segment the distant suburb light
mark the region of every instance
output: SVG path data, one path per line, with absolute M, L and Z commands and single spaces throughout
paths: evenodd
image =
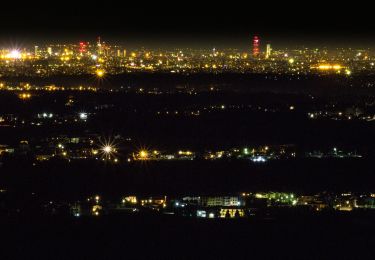
M 143 159 L 146 159 L 148 156 L 148 152 L 146 150 L 142 150 L 139 152 L 139 156 Z
M 88 116 L 87 113 L 83 112 L 82 111 L 79 115 L 80 119 L 82 120 L 86 120 Z

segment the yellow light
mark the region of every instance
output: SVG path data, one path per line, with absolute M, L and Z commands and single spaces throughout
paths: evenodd
M 287 61 L 291 64 L 295 63 L 294 62 L 294 59 L 292 58 L 291 58 Z
M 332 66 L 331 65 L 327 65 L 323 64 L 324 65 L 320 65 L 317 67 L 321 70 L 327 70 L 332 68 Z
M 99 77 L 103 77 L 105 73 L 104 70 L 99 69 L 97 70 L 96 71 L 96 75 Z
M 318 69 L 321 70 L 339 70 L 343 68 L 344 67 L 338 64 L 330 65 L 332 64 L 322 64 L 318 66 Z
M 178 151 L 178 154 L 181 155 L 190 155 L 194 154 L 190 151 L 183 151 L 182 150 Z
M 123 203 L 128 202 L 133 204 L 137 204 L 137 200 L 136 196 L 128 196 L 124 198 L 123 199 L 122 201 Z
M 117 158 L 113 158 L 117 152 L 117 148 L 115 144 L 109 140 L 108 141 L 106 140 L 103 142 L 99 140 L 99 141 L 101 144 L 101 146 L 98 152 L 99 153 L 100 153 L 103 160 L 113 160 Z M 97 149 L 93 149 L 93 155 L 97 153 L 95 152 L 94 151 Z
M 25 99 L 30 99 L 31 98 L 31 94 L 29 93 L 22 93 L 18 95 L 20 99 L 27 100 Z
M 142 150 L 139 152 L 139 156 L 143 159 L 147 158 L 148 156 L 148 152 L 146 150 Z

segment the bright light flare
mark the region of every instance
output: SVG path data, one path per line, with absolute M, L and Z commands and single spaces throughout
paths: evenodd
M 106 146 L 104 146 L 103 149 L 104 153 L 109 154 L 113 151 L 113 147 L 108 145 Z
M 317 67 L 320 70 L 340 70 L 344 67 L 338 64 L 333 64 L 335 65 L 329 64 L 322 64 Z
M 31 98 L 31 94 L 29 93 L 21 93 L 17 96 L 21 99 L 24 100 L 30 99 Z
M 113 141 L 112 142 L 110 138 L 109 140 L 104 140 L 104 142 L 101 142 L 100 140 L 100 145 L 99 152 L 103 160 L 114 160 L 116 159 L 117 149 Z
M 139 153 L 140 158 L 145 159 L 148 157 L 148 152 L 145 150 L 141 150 Z

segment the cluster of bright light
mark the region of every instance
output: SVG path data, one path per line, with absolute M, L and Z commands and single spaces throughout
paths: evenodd
M 190 155 L 194 154 L 190 151 L 183 151 L 182 150 L 178 151 L 178 154 L 181 155 Z
M 104 140 L 104 142 L 101 142 L 100 140 L 101 146 L 99 150 L 99 151 L 103 160 L 114 160 L 114 162 L 117 162 L 119 160 L 116 160 L 115 155 L 117 153 L 115 144 L 110 140 Z
M 266 162 L 266 159 L 265 158 L 261 156 L 256 156 L 258 157 L 253 157 L 251 160 L 254 162 Z
M 148 157 L 148 151 L 144 150 L 141 150 L 139 153 L 139 157 L 143 159 L 149 158 Z
M 7 58 L 14 59 L 20 59 L 22 56 L 20 51 L 16 49 L 11 51 L 10 52 L 10 53 L 6 55 Z
M 339 70 L 343 68 L 341 65 L 337 64 L 331 65 L 333 64 L 322 64 L 318 66 L 318 69 L 321 70 Z

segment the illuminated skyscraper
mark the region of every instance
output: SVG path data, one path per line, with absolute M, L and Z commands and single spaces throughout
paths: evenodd
M 254 58 L 259 56 L 260 50 L 259 45 L 260 47 L 260 40 L 258 36 L 254 36 L 253 41 L 253 56 Z
M 34 56 L 37 57 L 38 57 L 38 46 L 34 46 Z
M 271 44 L 267 44 L 266 47 L 266 51 L 265 58 L 268 59 L 271 55 L 272 47 L 271 49 Z
M 47 50 L 47 52 L 51 57 L 52 53 L 52 47 L 48 47 Z
M 98 50 L 98 54 L 102 54 L 102 48 L 101 39 L 99 35 L 97 45 Z

